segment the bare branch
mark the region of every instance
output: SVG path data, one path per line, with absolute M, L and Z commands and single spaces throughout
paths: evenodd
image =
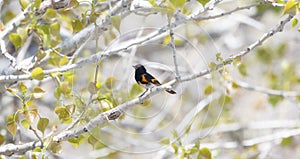
M 169 24 L 169 31 L 170 29 L 169 34 L 171 39 L 170 41 L 170 45 L 172 49 L 173 62 L 175 67 L 175 76 L 176 80 L 180 80 L 180 76 L 178 68 L 178 64 L 176 54 L 176 48 L 174 40 L 174 34 L 173 30 L 171 26 L 171 24 Z M 178 15 L 176 13 L 175 12 L 174 16 Z
M 295 91 L 291 91 L 277 90 L 266 88 L 258 86 L 252 85 L 242 81 L 236 80 L 234 80 L 232 81 L 240 87 L 246 89 L 255 91 L 263 93 L 270 95 L 272 95 L 284 97 L 297 97 L 300 93 L 300 92 Z
M 268 2 L 262 1 L 252 4 L 242 7 L 238 7 L 230 11 L 215 15 L 208 16 L 206 17 L 202 17 L 198 16 L 196 17 L 192 17 L 193 20 L 206 20 L 213 19 L 221 17 L 232 14 L 232 13 L 242 10 L 249 9 L 253 7 L 267 3 Z
M 234 60 L 235 59 L 239 59 L 241 58 L 250 52 L 250 51 L 259 46 L 262 45 L 263 42 L 275 34 L 282 31 L 286 23 L 287 23 L 294 17 L 291 15 L 287 15 L 284 20 L 280 21 L 280 24 L 275 27 L 270 31 L 266 33 L 258 40 L 247 47 L 247 49 L 236 54 L 231 56 L 222 63 L 217 65 L 215 69 L 209 69 L 203 70 L 197 73 L 186 77 L 181 79 L 181 81 L 184 81 L 189 80 L 195 78 L 199 77 L 197 76 L 202 76 L 207 74 L 215 70 L 218 70 L 226 65 L 231 64 Z

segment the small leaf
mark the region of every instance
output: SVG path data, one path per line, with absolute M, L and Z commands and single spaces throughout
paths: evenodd
M 20 6 L 21 4 L 22 9 L 25 9 L 30 3 L 30 1 L 28 0 L 19 0 Z
M 213 62 L 210 62 L 208 65 L 208 66 L 211 70 L 215 70 L 217 68 L 217 64 Z
M 191 126 L 193 125 L 190 124 L 188 125 L 187 125 L 185 130 L 185 134 L 189 134 L 190 130 L 191 130 Z
M 170 0 L 170 1 L 175 7 L 176 8 L 183 8 L 183 7 L 186 2 L 186 0 Z
M 8 131 L 14 136 L 16 135 L 17 131 L 17 125 L 15 121 L 9 121 L 11 122 L 7 122 L 6 126 Z
M 286 138 L 282 138 L 281 142 L 281 146 L 288 146 L 292 144 L 293 142 L 293 138 L 292 137 L 288 137 Z
M 69 144 L 70 143 L 76 148 L 83 142 L 85 137 L 83 135 L 79 135 L 78 137 L 68 139 Z
M 44 13 L 45 18 L 52 19 L 50 18 L 55 18 L 56 16 L 56 10 L 52 9 L 53 8 L 48 8 L 46 11 L 45 15 Z
M 21 125 L 26 129 L 28 129 L 31 124 L 31 122 L 26 119 L 24 119 L 21 121 Z
M 42 0 L 37 0 L 33 1 L 34 3 L 33 2 L 33 7 L 36 9 L 38 9 L 40 5 Z
M 12 94 L 12 95 L 17 96 L 18 90 L 19 89 L 13 88 L 7 88 L 6 90 Z
M 33 97 L 36 98 L 41 98 L 45 93 L 45 91 L 41 88 L 37 86 L 35 86 L 33 90 Z
M 59 119 L 66 119 L 70 118 L 70 114 L 66 108 L 61 106 L 60 107 L 56 107 L 55 109 L 55 113 L 58 115 Z
M 211 0 L 197 0 L 203 7 Z
M 230 102 L 231 104 L 232 98 L 231 96 L 226 94 L 226 95 L 221 96 L 222 100 L 223 98 L 223 103 L 224 105 L 228 105 Z
M 247 69 L 245 64 L 241 63 L 238 65 L 238 69 L 239 73 L 243 76 L 246 76 L 247 74 Z
M 70 94 L 71 90 L 71 88 L 69 88 L 69 86 L 68 82 L 64 81 L 66 82 L 61 83 L 60 88 L 60 92 L 64 94 L 65 95 L 66 95 Z
M 295 27 L 298 23 L 298 19 L 297 18 L 293 18 L 292 23 L 292 28 L 296 28 Z
M 58 87 L 56 88 L 55 88 L 54 92 L 54 96 L 57 100 L 60 99 L 61 93 L 60 88 Z
M 69 60 L 68 60 L 67 56 L 63 56 L 65 57 L 61 58 L 59 65 L 62 66 L 67 64 Z
M 22 40 L 19 34 L 15 33 L 11 33 L 9 36 L 10 41 L 14 44 L 16 51 L 22 44 Z
M 27 91 L 27 86 L 22 82 L 19 83 L 19 88 L 24 95 Z
M 161 144 L 167 146 L 170 144 L 170 138 L 166 137 L 164 138 L 163 138 L 158 142 Z
M 5 141 L 5 137 L 4 136 L 0 134 L 0 145 L 2 145 Z
M 31 74 L 31 77 L 34 79 L 39 80 L 43 80 L 44 76 L 44 73 L 42 68 L 38 67 L 34 69 L 33 70 Z
M 116 79 L 114 77 L 110 77 L 108 78 L 107 78 L 105 82 L 105 86 L 109 89 L 112 89 L 115 85 Z
M 209 149 L 207 148 L 203 148 L 199 150 L 198 158 L 199 158 L 203 159 L 201 158 L 206 159 L 211 159 L 212 157 L 211 158 L 211 153 Z
M 171 41 L 171 36 L 170 35 L 166 35 L 163 40 L 162 44 L 165 46 L 167 46 Z
M 69 10 L 75 8 L 79 6 L 79 2 L 76 0 L 71 0 L 69 3 L 69 4 L 66 9 L 67 10 Z
M 178 155 L 178 146 L 174 143 L 171 144 L 171 145 L 174 150 L 174 154 L 177 155 Z
M 49 123 L 49 119 L 45 118 L 41 118 L 38 120 L 37 129 L 40 130 L 44 135 L 44 132 L 47 127 Z
M 93 146 L 94 149 L 95 147 L 95 146 L 99 140 L 92 135 L 89 135 L 88 139 L 88 143 Z
M 61 143 L 56 142 L 52 142 L 48 145 L 47 149 L 48 149 L 54 153 L 60 153 L 62 148 Z
M 72 23 L 73 33 L 76 33 L 82 30 L 84 26 L 82 22 L 80 20 L 76 19 L 77 20 L 73 20 Z
M 271 105 L 272 103 L 272 106 L 275 106 L 284 98 L 280 96 L 270 95 L 268 100 Z
M 291 13 L 291 14 L 295 15 L 296 13 L 296 5 L 300 2 L 297 2 L 293 0 L 289 0 L 286 4 L 283 10 L 283 14 Z
M 119 16 L 111 16 L 110 19 L 113 26 L 120 32 L 121 17 Z
M 204 90 L 204 94 L 207 95 L 211 94 L 213 91 L 214 90 L 212 85 L 210 84 L 206 85 L 206 86 Z
M 300 94 L 296 96 L 297 101 L 300 102 Z

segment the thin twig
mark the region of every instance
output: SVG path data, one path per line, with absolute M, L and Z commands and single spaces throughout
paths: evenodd
M 178 65 L 176 52 L 176 48 L 174 40 L 174 34 L 173 30 L 171 26 L 171 21 L 170 19 L 169 26 L 169 30 L 170 40 L 171 38 L 170 43 L 170 45 L 172 49 L 173 62 L 175 67 L 175 78 L 176 80 L 180 80 L 180 76 L 178 68 Z M 176 16 L 176 14 L 173 15 Z
M 234 80 L 231 82 L 233 82 L 240 87 L 245 89 L 259 92 L 264 93 L 270 95 L 280 96 L 283 97 L 287 98 L 288 97 L 298 97 L 296 96 L 300 95 L 300 92 L 296 91 L 290 91 L 276 90 L 263 87 L 259 86 L 252 85 L 248 83 L 238 80 Z
M 262 1 L 252 4 L 242 7 L 238 7 L 230 11 L 229 11 L 215 15 L 213 15 L 205 17 L 198 16 L 196 17 L 192 17 L 193 20 L 206 20 L 213 19 L 225 16 L 225 15 L 229 15 L 235 12 L 242 10 L 249 9 L 253 7 L 267 3 L 268 2 Z
M 7 52 L 4 40 L 0 39 L 1 50 L 1 54 L 10 61 L 12 67 L 15 68 L 17 66 L 15 57 L 12 56 Z

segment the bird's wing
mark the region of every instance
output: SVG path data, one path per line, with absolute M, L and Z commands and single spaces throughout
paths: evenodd
M 151 75 L 152 74 L 147 73 L 146 75 L 145 73 L 145 78 L 150 82 L 153 84 L 158 86 L 162 84 L 156 79 L 156 78 Z

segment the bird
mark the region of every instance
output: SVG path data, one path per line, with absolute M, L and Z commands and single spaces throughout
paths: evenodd
M 135 70 L 135 79 L 137 83 L 145 88 L 146 88 L 145 92 L 140 95 L 141 96 L 142 96 L 146 93 L 148 89 L 154 86 L 160 86 L 161 84 L 157 79 L 147 72 L 146 68 L 144 66 L 140 64 L 135 64 L 137 65 L 133 65 L 133 66 Z M 170 88 L 167 88 L 165 91 L 171 94 L 176 94 L 176 92 Z

